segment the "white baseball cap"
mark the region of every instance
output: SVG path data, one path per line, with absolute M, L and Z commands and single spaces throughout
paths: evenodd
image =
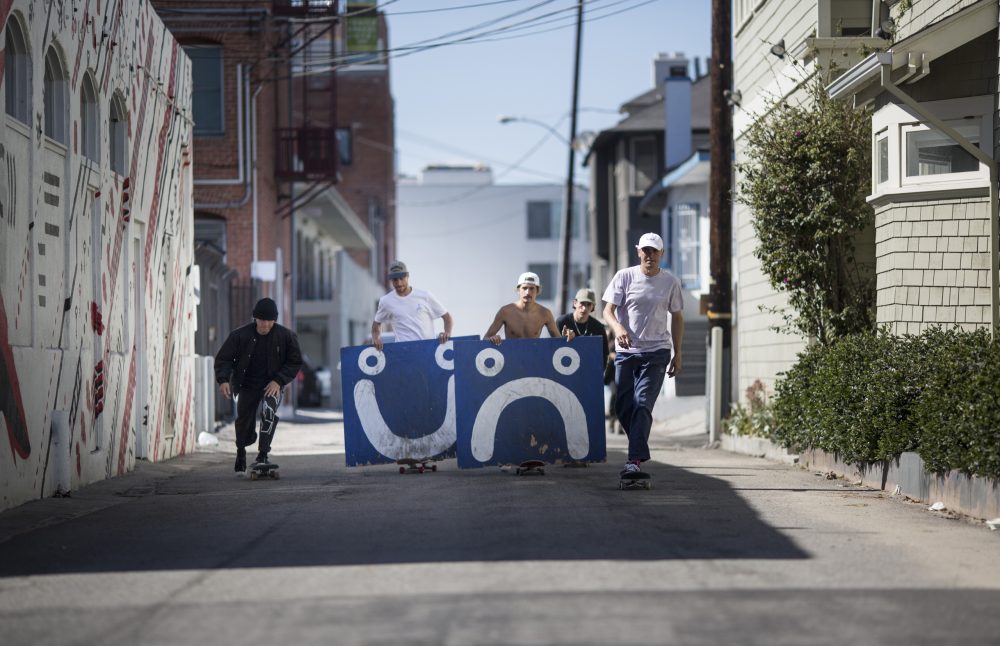
M 540 290 L 541 286 L 539 277 L 535 272 L 523 272 L 518 278 L 516 285 L 517 288 L 525 284 L 537 286 Z
M 663 240 L 657 233 L 645 233 L 640 238 L 636 246 L 638 250 L 647 247 L 652 247 L 661 251 L 663 250 Z

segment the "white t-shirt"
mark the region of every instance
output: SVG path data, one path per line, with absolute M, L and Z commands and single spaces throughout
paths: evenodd
M 408 341 L 435 338 L 433 321 L 448 312 L 434 296 L 424 290 L 413 288 L 407 296 L 401 297 L 393 290 L 380 298 L 374 320 L 380 324 L 391 323 L 397 341 Z
M 616 343 L 616 351 L 627 353 L 646 352 L 672 348 L 672 340 L 669 328 L 670 313 L 681 311 L 683 307 L 681 284 L 678 278 L 664 269 L 654 276 L 646 276 L 637 265 L 617 272 L 603 295 L 603 300 L 617 306 L 616 317 L 632 338 L 631 348 L 623 349 Z

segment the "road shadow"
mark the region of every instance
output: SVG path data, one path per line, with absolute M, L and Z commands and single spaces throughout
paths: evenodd
M 609 450 L 608 462 L 583 468 L 547 467 L 545 476 L 517 476 L 492 468 L 459 471 L 454 460 L 441 462 L 437 473 L 400 475 L 394 465 L 347 469 L 342 454 L 280 457 L 281 479 L 260 481 L 235 478 L 227 455 L 196 456 L 203 464 L 154 481 L 128 476 L 115 480 L 114 504 L 51 525 L 18 534 L 0 544 L 0 577 L 63 573 L 488 561 L 540 561 L 723 559 L 804 559 L 810 556 L 780 531 L 763 521 L 727 481 L 666 464 L 646 463 L 654 484 L 652 491 L 619 491 L 617 473 L 625 454 Z M 764 471 L 754 483 L 738 483 L 751 488 L 772 486 Z

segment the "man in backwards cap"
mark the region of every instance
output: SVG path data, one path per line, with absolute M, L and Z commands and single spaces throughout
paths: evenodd
M 536 302 L 542 287 L 538 275 L 533 272 L 524 272 L 518 278 L 515 288 L 518 294 L 518 300 L 501 307 L 483 338 L 498 345 L 502 342 L 498 332 L 503 328 L 506 338 L 539 338 L 542 328 L 547 329 L 552 338 L 561 336 L 553 315 L 549 309 Z M 572 329 L 564 332 L 569 340 L 574 336 Z
M 453 322 L 452 317 L 440 302 L 430 292 L 412 287 L 409 283 L 409 273 L 405 263 L 396 260 L 389 266 L 388 277 L 394 289 L 380 298 L 371 330 L 371 334 L 374 347 L 381 352 L 383 345 L 381 335 L 383 322 L 391 324 L 397 341 L 409 341 L 435 338 L 433 320 L 440 317 L 443 321 L 443 331 L 437 335 L 438 342 L 445 343 L 451 336 Z
M 237 415 L 235 423 L 237 451 L 235 470 L 240 475 L 246 471 L 246 446 L 252 445 L 258 437 L 254 429 L 258 408 L 260 410 L 261 427 L 259 449 L 255 464 L 266 464 L 278 418 L 276 413 L 282 399 L 284 387 L 295 378 L 303 362 L 298 341 L 294 332 L 276 323 L 278 312 L 277 304 L 270 298 L 261 298 L 253 309 L 254 321 L 231 332 L 215 357 L 215 375 L 222 397 L 237 396 Z
M 556 324 L 558 329 L 565 335 L 567 331 L 572 331 L 575 336 L 600 336 L 602 340 L 603 365 L 607 364 L 609 351 L 605 325 L 592 314 L 596 305 L 596 297 L 593 289 L 583 288 L 578 290 L 572 304 L 573 310 L 557 319 Z
M 648 440 L 652 422 L 652 412 L 665 376 L 673 377 L 681 371 L 681 346 L 683 328 L 681 283 L 677 277 L 660 267 L 664 242 L 655 232 L 641 235 L 636 248 L 640 264 L 617 272 L 602 297 L 605 302 L 604 316 L 616 341 L 615 376 L 617 391 L 615 402 L 616 414 L 628 437 L 628 458 L 621 475 L 638 472 L 640 463 L 650 459 Z

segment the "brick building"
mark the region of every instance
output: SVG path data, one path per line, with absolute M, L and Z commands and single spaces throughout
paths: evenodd
M 382 290 L 385 258 L 394 251 L 393 110 L 388 85 L 388 66 L 378 52 L 387 43 L 386 21 L 367 4 L 348 3 L 341 12 L 335 2 L 262 0 L 233 4 L 221 1 L 155 0 L 156 9 L 193 61 L 195 255 L 201 271 L 201 303 L 195 349 L 202 355 L 213 355 L 230 330 L 249 320 L 253 301 L 265 295 L 279 301 L 279 322 L 296 330 L 311 368 L 336 365 L 340 346 L 363 342 L 373 304 Z

